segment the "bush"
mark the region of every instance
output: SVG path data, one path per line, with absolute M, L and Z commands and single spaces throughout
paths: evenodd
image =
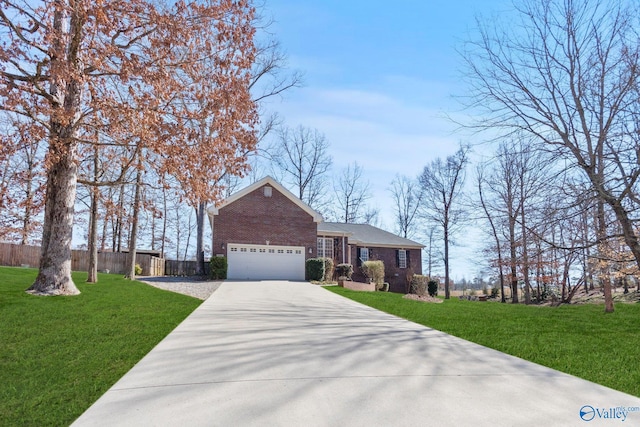
M 330 258 L 322 258 L 324 262 L 324 276 L 322 281 L 326 282 L 331 281 L 333 280 L 334 272 L 334 264 L 332 259 Z
M 410 284 L 410 292 L 417 295 L 422 296 L 428 295 L 427 294 L 429 278 L 428 276 L 420 275 L 416 274 L 412 276 Z
M 142 273 L 142 266 L 141 268 L 140 264 L 135 264 L 134 270 L 136 275 L 141 275 Z
M 438 282 L 434 280 L 429 280 L 428 283 L 428 292 L 429 296 L 433 297 L 437 296 L 438 292 Z
M 333 273 L 333 263 L 332 259 L 328 258 L 312 258 L 307 260 L 305 265 L 306 275 L 306 279 L 310 281 L 327 281 L 332 279 Z
M 499 288 L 497 286 L 493 286 L 491 289 L 491 298 L 498 298 L 499 294 Z
M 389 286 L 390 286 L 388 282 L 384 282 L 384 283 L 380 285 L 376 285 L 376 289 L 377 291 L 388 292 L 389 290 Z
M 362 263 L 362 267 L 363 273 L 377 285 L 381 286 L 384 282 L 384 277 L 385 273 L 384 264 L 382 261 L 366 261 Z
M 227 278 L 227 273 L 228 265 L 226 257 L 212 257 L 210 261 L 210 278 L 216 280 L 223 280 Z
M 349 280 L 351 280 L 353 272 L 353 266 L 350 264 L 342 263 L 344 264 L 338 264 L 336 267 L 336 272 L 339 277 L 345 277 Z

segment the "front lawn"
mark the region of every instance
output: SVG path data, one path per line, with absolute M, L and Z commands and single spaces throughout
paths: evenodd
M 36 277 L 36 270 L 0 266 L 0 425 L 14 426 L 58 426 L 70 424 L 201 303 L 198 299 L 161 290 L 136 282 L 125 280 L 119 275 L 99 274 L 99 284 L 85 284 L 87 273 L 73 273 L 73 279 L 82 293 L 78 296 L 66 297 L 35 297 L 24 292 Z
M 640 304 L 616 304 L 615 313 L 605 314 L 602 305 L 566 305 L 555 308 L 482 302 L 461 301 L 456 299 L 446 300 L 441 304 L 426 303 L 403 299 L 401 294 L 377 292 L 357 292 L 334 286 L 326 289 L 377 309 L 488 347 L 640 397 L 640 370 L 638 366 L 638 349 L 640 345 Z

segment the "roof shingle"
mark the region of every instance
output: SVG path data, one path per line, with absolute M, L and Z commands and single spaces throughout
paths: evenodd
M 318 236 L 337 236 L 345 235 L 349 237 L 349 241 L 359 245 L 377 247 L 410 248 L 424 248 L 425 246 L 419 243 L 396 235 L 368 224 L 355 224 L 327 222 L 320 222 L 318 225 Z

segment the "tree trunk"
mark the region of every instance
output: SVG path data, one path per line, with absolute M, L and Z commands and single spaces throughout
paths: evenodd
M 154 212 L 151 217 L 151 247 L 151 251 L 155 251 L 156 239 L 156 216 Z
M 522 183 L 521 184 L 521 202 L 522 204 L 520 208 L 521 220 L 522 246 L 522 269 L 525 287 L 525 304 L 531 304 L 531 287 L 529 275 L 529 260 L 527 244 L 527 233 L 525 221 L 525 210 L 524 199 L 525 195 Z M 525 181 L 522 178 L 521 182 Z
M 591 175 L 592 181 L 597 191 L 601 188 L 600 183 L 604 182 L 605 173 L 604 156 L 604 143 L 600 142 L 597 148 L 596 153 L 597 176 Z M 604 293 L 605 311 L 606 313 L 610 313 L 614 312 L 614 306 L 611 288 L 611 281 L 609 275 L 603 273 L 602 269 L 599 269 L 599 273 L 603 286 Z M 604 242 L 607 232 L 607 226 L 605 216 L 605 207 L 602 197 L 598 197 L 597 204 L 598 237 L 599 241 Z M 603 255 L 604 251 L 600 251 L 599 255 Z M 606 246 L 604 243 L 600 243 L 600 246 Z
M 600 265 L 598 271 L 599 280 L 602 286 L 604 295 L 605 312 L 610 313 L 614 312 L 614 306 L 611 287 L 611 281 L 608 272 L 604 271 L 603 267 Z M 598 213 L 599 231 L 599 239 L 606 233 L 606 226 L 604 222 L 604 205 L 599 201 Z M 607 252 L 602 249 L 598 253 L 603 254 Z M 601 247 L 605 246 L 604 242 L 599 244 Z
M 204 245 L 203 243 L 204 239 L 204 223 L 206 202 L 200 202 L 196 210 L 197 218 L 197 239 L 196 246 L 197 268 L 197 275 L 205 276 L 206 269 L 205 271 Z
M 91 194 L 90 217 L 89 229 L 88 248 L 89 253 L 88 274 L 87 283 L 98 283 L 98 278 L 97 276 L 98 264 L 97 260 L 98 256 L 97 245 L 98 199 L 99 189 L 96 187 L 90 187 Z M 94 157 L 93 161 L 94 173 L 94 181 L 97 182 L 98 176 L 98 168 L 99 166 L 97 145 L 94 150 Z
M 76 295 L 80 293 L 71 278 L 71 248 L 77 179 L 77 166 L 75 162 L 76 134 L 75 121 L 79 118 L 83 87 L 77 76 L 67 75 L 59 70 L 67 70 L 69 65 L 80 74 L 82 66 L 78 56 L 78 46 L 75 42 L 81 33 L 82 22 L 76 12 L 56 7 L 53 17 L 52 31 L 54 38 L 51 49 L 60 55 L 54 55 L 49 68 L 51 72 L 49 89 L 53 108 L 49 118 L 49 166 L 47 172 L 47 184 L 41 253 L 38 276 L 27 292 L 37 295 Z M 65 28 L 68 21 L 69 29 Z
M 610 205 L 622 229 L 624 241 L 629 248 L 635 260 L 636 265 L 640 270 L 640 242 L 634 228 L 634 221 L 629 217 L 629 213 L 619 200 L 611 198 Z
M 124 197 L 125 187 L 123 183 L 120 187 L 117 215 L 116 226 L 116 231 L 114 248 L 114 252 L 121 252 L 122 248 L 122 234 L 124 226 Z
M 445 225 L 444 230 L 444 254 L 445 276 L 445 299 L 450 299 L 450 282 L 449 259 L 449 231 L 447 225 Z
M 136 250 L 137 240 L 138 222 L 140 202 L 140 192 L 142 173 L 141 165 L 138 164 L 136 179 L 136 183 L 132 219 L 132 224 L 129 248 L 129 273 L 127 277 L 132 280 L 135 280 L 136 276 Z
M 190 243 L 190 240 L 192 232 L 192 225 L 191 221 L 192 219 L 191 215 L 189 215 L 188 220 L 187 234 L 185 246 L 184 253 L 183 261 L 186 261 L 188 256 L 188 251 Z
M 543 273 L 541 269 L 543 260 L 542 259 L 542 253 L 540 243 L 538 243 L 537 246 L 536 275 L 536 301 L 541 303 L 542 297 L 541 288 L 540 286 Z
M 95 188 L 91 188 L 91 196 L 90 217 L 88 245 L 89 255 L 88 275 L 87 282 L 90 283 L 97 283 L 98 279 L 97 274 L 98 264 L 97 260 L 98 256 L 97 239 L 98 195 L 98 189 L 94 187 Z
M 434 229 L 432 226 L 429 230 L 428 239 L 428 276 L 431 280 L 432 276 L 433 260 L 433 237 Z
M 163 185 L 163 218 L 161 238 L 161 257 L 165 259 L 165 248 L 167 229 L 167 223 L 168 213 L 167 200 L 166 189 Z
M 512 304 L 519 304 L 518 293 L 517 266 L 516 242 L 515 233 L 515 217 L 510 214 L 509 219 L 509 228 L 510 250 L 511 281 L 512 297 Z
M 100 250 L 103 251 L 105 250 L 107 237 L 108 224 L 109 214 L 105 212 L 102 223 L 102 228 L 100 246 Z M 111 195 L 109 195 L 109 199 L 111 199 Z M 111 190 L 109 190 L 109 193 L 111 193 Z
M 488 208 L 485 202 L 482 186 L 482 179 L 479 171 L 478 184 L 478 189 L 480 200 L 481 205 L 490 225 L 493 237 L 495 241 L 498 259 L 499 278 L 500 286 L 501 304 L 506 302 L 504 291 L 505 282 L 504 278 L 502 254 L 500 241 L 498 233 L 492 217 Z
M 71 247 L 75 198 L 76 194 L 77 170 L 72 146 L 64 146 L 60 149 L 60 142 L 52 142 L 49 150 L 52 163 L 47 174 L 47 185 L 41 254 L 38 276 L 26 292 L 37 295 L 76 295 L 80 293 L 73 281 L 71 275 Z M 65 130 L 71 132 L 71 126 L 67 126 Z
M 34 195 L 33 186 L 34 174 L 34 163 L 30 153 L 26 153 L 27 161 L 27 178 L 25 194 L 26 192 L 26 198 L 24 208 L 24 217 L 22 222 L 21 239 L 21 245 L 27 245 L 29 234 L 31 230 L 31 224 Z

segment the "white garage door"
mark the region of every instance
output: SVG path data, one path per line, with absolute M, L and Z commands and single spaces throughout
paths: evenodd
M 230 243 L 227 248 L 228 264 L 228 279 L 245 280 L 305 280 L 305 258 L 304 247 L 234 244 Z

